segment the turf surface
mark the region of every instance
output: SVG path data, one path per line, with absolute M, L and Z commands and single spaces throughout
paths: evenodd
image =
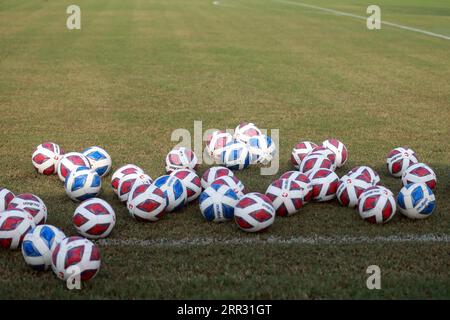
M 414 149 L 421 160 L 431 165 L 438 175 L 437 210 L 432 218 L 415 223 L 398 215 L 387 225 L 375 226 L 364 223 L 355 211 L 340 207 L 335 203 L 309 205 L 296 215 L 286 219 L 278 219 L 268 233 L 259 236 L 243 234 L 233 223 L 216 225 L 203 222 L 196 204 L 155 224 L 139 224 L 128 216 L 125 208 L 114 198 L 106 177 L 102 197 L 112 203 L 119 218 L 112 239 L 153 239 L 218 238 L 237 239 L 323 235 L 350 235 L 365 236 L 415 234 L 450 234 L 449 197 L 450 41 L 386 26 L 379 31 L 367 31 L 364 21 L 280 2 L 265 0 L 224 0 L 215 5 L 210 1 L 115 0 L 77 1 L 82 10 L 82 30 L 70 31 L 65 28 L 67 1 L 5 0 L 0 3 L 0 155 L 0 184 L 16 193 L 31 192 L 41 197 L 50 209 L 48 223 L 61 227 L 67 234 L 75 234 L 70 217 L 77 206 L 68 199 L 57 177 L 43 177 L 33 171 L 30 159 L 34 146 L 48 140 L 57 142 L 67 151 L 80 151 L 91 145 L 100 145 L 111 153 L 116 168 L 124 163 L 134 163 L 142 167 L 154 178 L 164 173 L 164 157 L 175 143 L 170 141 L 171 132 L 179 127 L 193 131 L 193 120 L 203 120 L 203 128 L 233 128 L 243 120 L 252 121 L 261 127 L 280 129 L 280 174 L 290 168 L 288 160 L 292 146 L 299 140 L 307 139 L 318 143 L 331 136 L 340 138 L 349 148 L 349 162 L 337 172 L 340 176 L 355 165 L 370 165 L 381 174 L 383 183 L 397 193 L 402 182 L 388 176 L 385 167 L 385 156 L 392 147 L 406 145 Z M 223 245 L 179 247 L 139 247 L 101 246 L 103 268 L 97 278 L 78 292 L 69 292 L 51 273 L 35 274 L 24 264 L 20 252 L 0 252 L 0 298 L 450 298 L 449 243 L 393 243 L 336 245 Z M 376 3 L 382 8 L 382 19 L 450 36 L 450 4 L 446 1 L 383 1 Z M 367 1 L 343 0 L 306 2 L 314 5 L 366 16 Z M 275 176 L 260 176 L 258 167 L 236 173 L 249 190 L 263 192 Z M 383 271 L 382 291 L 370 291 L 365 286 L 365 267 L 377 263 Z

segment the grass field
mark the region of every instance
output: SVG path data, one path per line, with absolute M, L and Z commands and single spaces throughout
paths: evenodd
M 30 159 L 34 147 L 44 141 L 56 141 L 67 151 L 80 151 L 91 145 L 100 145 L 110 152 L 115 167 L 132 162 L 142 167 L 154 178 L 164 173 L 164 156 L 176 144 L 170 141 L 171 132 L 179 127 L 193 131 L 194 120 L 203 120 L 203 128 L 233 128 L 243 120 L 252 121 L 261 127 L 280 129 L 280 175 L 291 168 L 288 160 L 293 144 L 303 139 L 320 142 L 329 137 L 339 137 L 349 148 L 349 161 L 337 174 L 342 175 L 355 165 L 370 165 L 380 173 L 383 184 L 397 193 L 402 181 L 388 176 L 385 167 L 385 156 L 393 147 L 406 145 L 414 149 L 420 158 L 434 169 L 438 176 L 437 211 L 427 221 L 410 221 L 399 214 L 385 226 L 371 225 L 362 221 L 356 212 L 333 203 L 308 205 L 299 213 L 286 219 L 278 218 L 268 232 L 260 235 L 244 234 L 232 223 L 218 225 L 205 222 L 195 204 L 154 224 L 140 224 L 130 218 L 126 209 L 113 196 L 108 177 L 104 180 L 102 197 L 114 206 L 118 219 L 112 238 L 117 244 L 100 243 L 102 268 L 96 279 L 86 284 L 81 291 L 71 292 L 52 273 L 36 274 L 25 265 L 20 252 L 0 251 L 0 298 L 190 298 L 450 298 L 450 242 L 443 242 L 299 243 L 264 242 L 269 238 L 367 236 L 450 235 L 449 131 L 450 109 L 450 41 L 389 26 L 377 31 L 368 31 L 365 21 L 293 4 L 296 0 L 287 2 L 266 0 L 221 0 L 214 6 L 211 0 L 128 0 L 78 0 L 82 15 L 82 30 L 69 31 L 66 27 L 66 8 L 74 1 L 4 0 L 0 2 L 0 185 L 17 193 L 30 192 L 42 197 L 49 209 L 48 223 L 61 227 L 67 234 L 76 234 L 70 219 L 77 205 L 70 201 L 57 177 L 45 177 L 34 173 Z M 450 36 L 450 2 L 443 0 L 377 0 L 384 20 Z M 364 16 L 370 0 L 304 1 L 309 4 Z M 263 192 L 276 176 L 260 176 L 258 167 L 236 173 L 249 190 Z M 367 290 L 365 269 L 374 263 L 382 269 L 382 290 Z M 125 239 L 176 241 L 159 245 L 119 245 Z M 211 245 L 181 245 L 183 239 L 219 239 Z M 220 239 L 243 241 L 220 244 Z M 256 238 L 261 242 L 244 242 Z

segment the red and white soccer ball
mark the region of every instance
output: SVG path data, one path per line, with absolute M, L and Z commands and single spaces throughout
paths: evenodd
M 303 189 L 304 195 L 303 200 L 303 204 L 305 204 L 311 201 L 312 195 L 312 189 L 311 182 L 307 175 L 298 171 L 287 171 L 287 172 L 283 174 L 280 178 L 281 179 L 286 179 L 294 181 Z
M 57 165 L 57 171 L 59 179 L 63 182 L 65 182 L 66 177 L 74 170 L 80 167 L 86 167 L 90 168 L 90 162 L 83 154 L 75 152 L 64 154 Z
M 186 188 L 187 194 L 187 202 L 191 202 L 197 199 L 200 195 L 202 191 L 201 181 L 199 177 L 195 171 L 187 169 L 179 169 L 172 172 L 169 176 L 174 176 L 181 180 Z
M 232 189 L 236 194 L 239 198 L 243 197 L 245 193 L 245 187 L 243 183 L 235 176 L 223 176 L 212 182 L 212 184 L 226 185 Z
M 336 155 L 335 162 L 336 167 L 342 167 L 346 162 L 348 158 L 348 151 L 345 145 L 340 141 L 336 139 L 328 139 L 324 141 L 323 140 L 322 146 L 327 148 L 331 150 Z
M 389 152 L 386 160 L 388 172 L 395 177 L 401 177 L 408 167 L 419 162 L 415 153 L 412 149 L 408 148 L 401 147 L 397 147 Z
M 261 131 L 255 124 L 246 122 L 243 122 L 237 126 L 234 132 L 234 139 L 238 141 L 242 142 L 246 144 L 249 140 L 252 137 L 256 136 L 261 135 Z
M 406 169 L 402 176 L 403 186 L 413 183 L 424 183 L 432 190 L 436 189 L 437 181 L 436 175 L 434 172 L 429 166 L 423 163 L 418 163 L 412 165 Z
M 197 157 L 193 151 L 184 147 L 173 148 L 167 155 L 166 158 L 166 172 L 170 173 L 175 170 L 180 169 L 188 169 L 196 171 L 198 165 L 198 161 Z
M 15 195 L 9 190 L 5 188 L 0 188 L 0 212 L 2 212 L 6 210 L 12 200 L 14 199 Z
M 312 172 L 319 169 L 328 169 L 332 171 L 334 171 L 335 167 L 333 163 L 325 156 L 321 154 L 308 154 L 303 160 L 300 165 L 300 167 L 299 171 L 307 175 L 308 175 Z
M 20 194 L 15 197 L 9 204 L 8 209 L 19 209 L 23 210 L 27 212 L 32 216 L 35 223 L 37 225 L 45 224 L 47 217 L 48 213 L 47 212 L 47 208 L 44 202 L 38 196 L 31 194 L 26 193 L 24 194 Z
M 278 179 L 273 182 L 267 189 L 265 194 L 271 201 L 275 210 L 277 215 L 285 217 L 293 214 L 297 212 L 302 208 L 303 204 L 303 199 L 305 195 L 303 189 L 298 183 L 293 180 L 285 179 Z
M 13 250 L 18 248 L 21 244 L 25 236 L 30 230 L 36 226 L 34 222 L 33 217 L 27 212 L 23 210 L 19 209 L 9 209 L 0 213 L 0 247 Z
M 309 174 L 309 178 L 311 182 L 312 192 L 312 199 L 319 202 L 329 201 L 335 198 L 337 189 L 339 184 L 339 177 L 332 171 L 328 169 L 316 169 Z
M 241 230 L 248 232 L 260 232 L 265 230 L 271 226 L 275 219 L 276 212 L 270 199 L 266 195 L 256 192 L 252 192 L 241 198 L 236 205 L 234 214 L 236 223 Z
M 371 183 L 356 177 L 354 178 L 350 176 L 343 176 L 339 181 L 339 185 L 336 194 L 337 198 L 341 205 L 353 208 L 358 205 L 358 200 L 361 194 L 368 188 L 372 187 Z
M 104 200 L 98 198 L 94 198 L 83 202 L 78 206 L 73 215 L 73 224 L 78 233 L 83 236 L 90 239 L 100 239 L 105 238 L 111 234 L 116 222 L 116 217 L 113 208 Z
M 380 177 L 376 171 L 375 171 L 371 168 L 367 166 L 358 166 L 353 168 L 344 176 L 341 179 L 348 177 L 365 181 L 373 185 L 377 185 L 380 181 Z
M 65 281 L 70 277 L 75 277 L 79 276 L 80 281 L 88 281 L 96 276 L 100 268 L 101 262 L 100 253 L 97 247 L 88 239 L 76 236 L 71 237 L 67 237 L 58 244 L 52 252 L 52 269 L 58 278 Z
M 208 154 L 211 158 L 215 160 L 216 163 L 220 163 L 221 159 L 221 154 L 223 150 L 224 147 L 229 143 L 233 141 L 233 136 L 229 133 L 225 131 L 219 130 L 217 130 L 207 137 L 206 142 L 206 149 Z
M 336 168 L 336 154 L 331 150 L 326 147 L 322 146 L 318 146 L 312 150 L 309 154 L 310 155 L 321 155 L 326 157 L 331 161 L 333 165 L 332 170 L 334 171 Z
M 292 151 L 291 156 L 291 162 L 294 166 L 295 168 L 299 169 L 300 165 L 303 160 L 313 149 L 317 147 L 318 146 L 314 143 L 309 141 L 304 141 L 295 145 Z
M 360 196 L 358 203 L 358 210 L 360 215 L 362 219 L 371 223 L 378 224 L 383 224 L 387 222 L 392 219 L 395 214 L 396 210 L 396 204 L 395 199 L 392 193 L 386 191 L 381 188 L 377 187 L 371 187 L 363 192 Z
M 134 173 L 144 173 L 144 170 L 137 166 L 133 164 L 128 164 L 121 167 L 114 172 L 112 176 L 111 183 L 112 188 L 115 194 L 119 193 L 118 192 L 117 190 L 118 190 L 120 179 L 126 175 Z
M 167 202 L 167 198 L 164 192 L 159 188 L 154 185 L 142 184 L 135 188 L 130 194 L 127 205 L 130 215 L 134 218 L 139 221 L 145 222 L 149 221 L 151 222 L 155 222 L 159 220 L 164 216 L 166 212 Z
M 118 189 L 117 195 L 120 201 L 124 202 L 128 201 L 128 197 L 130 192 L 131 192 L 134 185 L 147 184 L 152 184 L 153 181 L 151 177 L 144 173 L 133 173 L 124 176 L 120 179 Z
M 57 144 L 50 142 L 45 142 L 36 147 L 32 155 L 32 163 L 35 169 L 40 173 L 46 175 L 51 175 L 57 173 L 57 165 L 62 156 L 64 152 Z
M 225 167 L 220 166 L 216 166 L 208 169 L 203 173 L 201 181 L 202 188 L 205 189 L 209 187 L 213 182 L 219 178 L 224 176 L 228 176 L 233 177 L 234 173 L 229 169 Z

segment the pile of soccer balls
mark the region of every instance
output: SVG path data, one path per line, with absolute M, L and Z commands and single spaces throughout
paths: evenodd
M 131 217 L 140 222 L 157 222 L 167 213 L 176 212 L 198 198 L 201 213 L 206 220 L 218 223 L 233 220 L 239 228 L 247 232 L 259 232 L 265 230 L 273 224 L 276 216 L 286 217 L 294 214 L 309 202 L 323 202 L 337 199 L 341 205 L 352 208 L 357 207 L 361 218 L 372 223 L 385 223 L 393 218 L 398 204 L 401 213 L 412 219 L 422 219 L 430 216 L 436 206 L 433 191 L 436 186 L 436 175 L 430 167 L 418 161 L 414 151 L 406 148 L 394 148 L 387 157 L 388 172 L 395 177 L 402 177 L 403 187 L 395 200 L 393 192 L 380 185 L 380 176 L 369 166 L 357 166 L 340 178 L 334 171 L 346 164 L 348 153 L 346 146 L 337 139 L 326 139 L 320 146 L 308 141 L 299 142 L 292 151 L 291 161 L 296 170 L 286 172 L 270 184 L 265 193 L 251 192 L 247 194 L 244 185 L 231 170 L 242 170 L 253 164 L 269 165 L 275 156 L 276 147 L 271 139 L 252 123 L 239 124 L 233 134 L 223 131 L 215 131 L 206 139 L 207 154 L 219 165 L 208 168 L 201 177 L 197 174 L 198 160 L 193 151 L 183 147 L 174 148 L 166 156 L 166 174 L 154 180 L 139 167 L 133 164 L 123 165 L 112 174 L 111 186 L 118 199 L 125 204 Z M 43 143 L 36 148 L 32 156 L 32 164 L 38 172 L 47 175 L 57 174 L 64 185 L 67 196 L 75 202 L 81 202 L 73 214 L 72 223 L 80 236 L 67 237 L 55 226 L 45 224 L 47 219 L 47 209 L 44 203 L 38 196 L 27 193 L 16 195 L 6 189 L 0 189 L 0 247 L 12 249 L 21 248 L 26 263 L 36 270 L 52 269 L 59 278 L 67 280 L 75 267 L 82 280 L 89 280 L 97 274 L 100 267 L 100 253 L 95 244 L 87 239 L 101 239 L 110 235 L 115 225 L 115 212 L 107 202 L 98 198 L 102 183 L 101 178 L 108 175 L 112 167 L 111 156 L 101 147 L 91 147 L 80 153 L 74 152 L 66 153 L 55 143 Z
M 111 169 L 111 159 L 106 151 L 98 147 L 91 147 L 80 153 L 73 152 L 65 154 L 57 144 L 48 142 L 39 145 L 32 154 L 32 164 L 39 173 L 46 175 L 58 174 L 59 178 L 63 181 L 67 195 L 76 202 L 82 202 L 75 211 L 73 215 L 73 223 L 77 231 L 82 237 L 77 236 L 67 237 L 61 230 L 54 226 L 46 224 L 47 218 L 47 208 L 43 201 L 36 195 L 25 193 L 16 196 L 10 191 L 6 189 L 0 189 L 0 246 L 9 249 L 15 249 L 21 246 L 24 259 L 34 270 L 43 271 L 51 268 L 60 279 L 67 280 L 75 271 L 82 281 L 90 280 L 98 273 L 100 266 L 100 256 L 98 248 L 88 239 L 97 239 L 109 236 L 115 224 L 115 213 L 111 206 L 103 200 L 95 197 L 101 192 L 101 178 L 107 175 Z

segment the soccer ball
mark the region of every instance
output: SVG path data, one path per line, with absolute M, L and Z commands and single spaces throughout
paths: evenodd
M 116 217 L 113 208 L 104 200 L 97 198 L 93 198 L 82 203 L 78 206 L 73 215 L 73 224 L 78 233 L 83 236 L 90 239 L 97 239 L 106 238 L 110 234 L 116 223 Z
M 165 175 L 156 179 L 153 184 L 159 188 L 163 191 L 167 198 L 167 204 L 166 211 L 169 212 L 177 211 L 186 205 L 187 201 L 187 192 L 186 188 L 181 180 L 174 176 Z
M 133 173 L 124 176 L 120 179 L 117 194 L 120 201 L 124 202 L 128 201 L 128 197 L 134 186 L 137 186 L 143 184 L 152 184 L 153 181 L 151 177 L 144 173 Z
M 47 208 L 43 201 L 38 196 L 31 194 L 25 193 L 27 194 L 21 194 L 16 196 L 10 203 L 7 209 L 21 209 L 27 212 L 32 216 L 34 221 L 36 225 L 45 224 L 48 215 Z
M 235 222 L 241 230 L 248 232 L 260 232 L 265 230 L 271 226 L 275 219 L 276 212 L 270 199 L 266 195 L 255 192 L 247 194 L 238 201 L 235 208 Z
M 180 169 L 173 171 L 170 175 L 176 177 L 181 180 L 184 185 L 185 185 L 187 192 L 187 202 L 191 202 L 198 198 L 202 191 L 201 181 L 197 174 L 193 171 L 188 169 Z
M 311 182 L 312 192 L 312 199 L 316 201 L 321 202 L 332 200 L 336 196 L 336 192 L 339 184 L 339 177 L 332 171 L 328 169 L 316 169 L 309 174 L 309 178 Z
M 0 212 L 2 212 L 6 210 L 10 203 L 14 198 L 15 196 L 12 192 L 5 188 L 0 188 Z
M 58 162 L 61 158 L 64 152 L 57 144 L 50 142 L 45 142 L 36 147 L 32 155 L 32 163 L 37 172 L 46 175 L 51 175 L 56 173 L 56 167 Z
M 206 142 L 206 149 L 210 157 L 216 161 L 216 162 L 220 163 L 220 156 L 223 148 L 229 143 L 233 141 L 233 136 L 229 133 L 224 131 L 218 130 L 217 130 L 207 137 Z
M 258 128 L 252 123 L 243 122 L 237 126 L 234 132 L 234 139 L 241 142 L 246 143 L 248 143 L 249 139 L 252 137 L 256 136 L 261 135 L 261 130 Z
M 196 170 L 198 166 L 198 159 L 193 151 L 184 147 L 180 147 L 171 150 L 166 157 L 166 172 L 170 173 L 175 170 L 180 169 L 185 169 Z
M 308 155 L 316 154 L 314 155 L 322 155 L 328 158 L 333 164 L 333 170 L 337 169 L 336 168 L 336 154 L 331 150 L 326 147 L 322 146 L 316 146 Z
M 371 168 L 367 166 L 358 166 L 353 168 L 344 176 L 341 179 L 347 178 L 348 177 L 365 181 L 373 185 L 377 185 L 380 181 L 380 177 L 376 171 L 375 171 Z
M 433 212 L 436 206 L 435 196 L 430 188 L 424 183 L 413 183 L 405 186 L 401 189 L 397 197 L 397 201 L 399 208 L 400 212 L 409 218 L 414 219 L 423 219 L 429 217 Z
M 234 214 L 235 207 L 238 201 L 238 197 L 231 187 L 221 184 L 217 184 L 213 183 L 212 185 L 202 192 L 199 199 L 200 209 L 203 216 L 207 221 L 212 221 L 217 223 L 222 222 L 229 220 L 233 218 Z
M 221 156 L 221 162 L 228 168 L 232 170 L 240 170 L 244 169 L 248 167 L 250 163 L 250 153 L 246 144 L 238 141 L 235 141 L 228 144 L 223 150 Z
M 289 216 L 299 211 L 303 205 L 303 200 L 305 193 L 303 188 L 293 180 L 285 179 L 278 179 L 271 184 L 266 191 L 266 195 L 271 201 L 275 210 L 277 215 L 282 216 Z
M 392 219 L 395 214 L 396 210 L 396 205 L 394 197 L 390 194 L 386 192 L 382 189 L 377 187 L 373 187 L 368 189 L 361 194 L 358 203 L 358 207 L 359 213 L 362 219 L 371 223 L 382 224 L 387 222 Z
M 298 171 L 289 171 L 285 173 L 278 179 L 286 179 L 294 181 L 303 189 L 304 196 L 303 199 L 303 204 L 305 204 L 311 201 L 312 195 L 312 188 L 310 180 L 307 175 L 304 174 Z
M 362 192 L 371 187 L 373 187 L 371 183 L 361 179 L 357 178 L 358 177 L 353 178 L 350 176 L 343 176 L 339 181 L 339 185 L 336 194 L 337 198 L 341 205 L 353 208 L 358 204 L 358 200 Z
M 412 149 L 400 147 L 397 147 L 389 152 L 386 160 L 387 164 L 387 168 L 390 174 L 395 177 L 401 177 L 407 168 L 413 164 L 419 163 L 415 153 Z
M 240 199 L 245 193 L 245 188 L 243 184 L 237 177 L 233 176 L 222 176 L 213 182 L 212 184 L 226 185 L 233 189 L 233 190 Z
M 317 147 L 318 146 L 314 143 L 309 141 L 304 141 L 295 145 L 292 151 L 291 156 L 291 162 L 294 166 L 295 168 L 299 169 L 300 165 L 303 160 L 313 149 Z
M 0 247 L 13 250 L 18 248 L 21 244 L 27 232 L 36 226 L 34 222 L 33 217 L 27 212 L 23 210 L 19 209 L 9 209 L 0 213 Z
M 335 167 L 333 163 L 324 155 L 320 154 L 308 154 L 303 160 L 300 165 L 300 167 L 299 171 L 309 176 L 309 174 L 313 171 L 320 169 L 330 169 L 328 170 L 334 171 Z
M 423 163 L 414 164 L 407 168 L 403 174 L 402 179 L 403 185 L 405 186 L 412 183 L 425 183 L 429 188 L 433 190 L 436 188 L 437 180 L 436 175 L 430 167 Z
M 248 142 L 248 147 L 251 157 L 251 163 L 259 163 L 265 165 L 269 164 L 273 159 L 275 155 L 276 151 L 276 147 L 272 140 L 269 136 L 263 135 L 259 135 L 250 138 Z
M 348 152 L 346 146 L 340 141 L 336 139 L 328 139 L 324 141 L 323 140 L 322 146 L 327 148 L 333 152 L 336 155 L 334 164 L 335 163 L 336 167 L 341 167 L 346 163 L 348 156 Z
M 120 179 L 126 175 L 134 173 L 144 173 L 144 170 L 137 166 L 132 164 L 128 164 L 123 166 L 116 170 L 112 176 L 111 183 L 112 188 L 115 194 L 119 193 L 118 192 L 117 190 L 118 190 Z
M 95 170 L 91 169 L 87 167 L 79 167 L 73 171 L 66 177 L 65 186 L 66 193 L 71 200 L 76 201 L 82 201 L 96 197 L 100 193 L 101 189 L 101 179 Z
M 202 176 L 201 183 L 203 189 L 205 189 L 209 187 L 212 183 L 213 182 L 219 178 L 224 176 L 228 176 L 233 177 L 234 173 L 229 169 L 225 167 L 219 166 L 215 166 L 217 167 L 212 167 L 206 170 Z
M 79 167 L 86 167 L 90 168 L 90 164 L 88 159 L 81 153 L 71 152 L 72 153 L 65 154 L 60 160 L 57 165 L 57 170 L 58 176 L 61 181 L 65 182 L 67 176 L 73 171 Z
M 139 221 L 146 222 L 148 221 L 155 222 L 159 220 L 164 216 L 167 204 L 167 198 L 164 192 L 159 188 L 154 185 L 142 184 L 138 186 L 130 193 L 127 205 L 130 215 L 134 218 Z
M 51 253 L 58 243 L 60 243 L 66 236 L 61 230 L 51 225 L 41 225 L 32 229 L 26 234 L 22 243 L 22 253 L 25 261 L 33 270 L 40 271 L 48 270 L 51 265 Z
M 96 246 L 88 239 L 76 236 L 66 238 L 59 243 L 52 252 L 52 262 L 51 267 L 56 276 L 62 280 L 66 281 L 69 277 L 78 275 L 81 281 L 87 281 L 95 277 L 99 270 L 101 262 L 100 253 Z
M 101 177 L 107 176 L 111 169 L 112 165 L 112 161 L 110 155 L 103 149 L 97 146 L 93 146 L 84 150 L 82 154 L 89 160 L 92 169 L 94 169 L 98 174 Z

